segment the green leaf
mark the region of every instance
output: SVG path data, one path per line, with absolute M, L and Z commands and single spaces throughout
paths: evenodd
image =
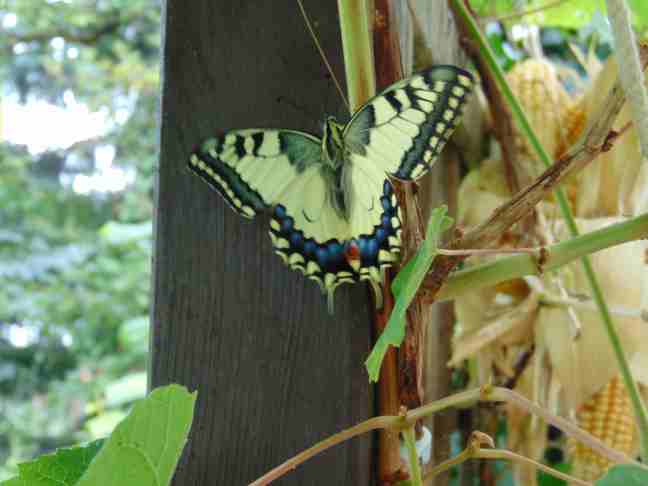
M 648 26 L 648 3 L 644 0 L 629 0 L 628 3 L 634 16 L 634 19 L 638 27 L 645 30 Z
M 95 441 L 87 446 L 59 450 L 55 454 L 43 456 L 34 461 L 19 465 L 19 476 L 1 483 L 0 486 L 109 486 L 130 484 L 140 486 L 163 486 L 169 484 L 178 460 L 186 442 L 188 433 L 192 422 L 196 393 L 189 393 L 184 387 L 174 384 L 154 390 L 147 398 L 135 404 L 131 412 L 115 429 L 107 440 Z
M 97 440 L 85 446 L 61 449 L 52 454 L 44 455 L 30 462 L 18 465 L 19 476 L 0 483 L 0 486 L 73 486 L 84 473 L 95 456 L 102 446 L 104 440 Z
M 196 393 L 189 393 L 184 387 L 174 384 L 155 390 L 145 399 L 137 403 L 127 418 L 117 426 L 114 431 L 79 482 L 77 486 L 103 486 L 127 484 L 142 486 L 161 486 L 169 484 L 178 460 L 186 442 L 188 433 L 192 422 Z
M 502 15 L 503 13 L 515 11 L 516 0 L 470 0 L 470 7 L 480 16 L 491 16 Z
M 392 292 L 397 299 L 406 283 L 411 278 L 410 276 L 418 264 L 417 258 L 421 253 L 420 249 L 415 256 L 401 269 L 392 284 Z M 433 247 L 436 252 L 436 246 L 430 246 L 431 242 L 436 245 L 436 240 L 429 238 L 433 234 L 430 232 L 435 230 L 433 226 L 435 213 L 433 212 L 428 223 L 426 238 L 424 241 L 423 245 L 427 245 L 427 250 L 431 251 Z M 441 233 L 451 228 L 454 223 L 453 219 L 444 215 L 443 220 L 441 223 Z M 445 206 L 440 207 L 434 211 L 448 210 Z
M 432 211 L 428 225 L 425 240 L 416 254 L 399 273 L 392 286 L 396 301 L 387 325 L 375 345 L 365 364 L 369 374 L 370 381 L 374 382 L 378 380 L 382 362 L 389 346 L 399 347 L 404 337 L 406 311 L 414 298 L 437 252 L 437 243 L 442 232 L 451 224 L 451 220 L 446 217 L 447 208 L 443 206 Z
M 543 10 L 541 12 L 525 17 L 531 22 L 541 25 L 556 26 L 568 28 L 579 28 L 589 23 L 596 12 L 605 12 L 605 2 L 601 0 L 571 0 L 555 7 Z M 533 7 L 542 7 L 542 2 L 533 2 Z
M 577 29 L 590 24 L 596 13 L 606 15 L 606 5 L 604 0 L 572 0 L 557 4 L 553 4 L 544 0 L 530 0 L 523 2 L 512 0 L 470 0 L 470 4 L 479 16 L 486 16 L 497 17 L 527 10 L 541 9 L 539 12 L 523 17 L 525 22 L 544 26 L 563 27 L 569 29 Z M 645 30 L 648 25 L 648 3 L 644 0 L 629 0 L 628 3 L 632 13 L 635 26 Z M 515 18 L 510 21 L 519 23 L 520 18 Z M 551 8 L 543 8 L 548 4 L 552 4 Z
M 647 469 L 632 465 L 616 465 L 610 469 L 604 477 L 595 482 L 595 486 L 644 486 L 648 484 L 648 471 Z

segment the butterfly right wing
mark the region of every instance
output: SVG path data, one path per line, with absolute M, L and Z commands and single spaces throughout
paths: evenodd
M 188 164 L 189 168 L 220 194 L 237 213 L 246 218 L 251 219 L 260 211 L 268 209 L 276 204 L 289 186 L 309 169 L 320 165 L 322 156 L 320 140 L 309 134 L 296 131 L 282 130 L 246 129 L 227 131 L 224 135 L 206 140 L 191 156 Z
M 383 92 L 372 98 L 355 113 L 344 129 L 344 142 L 350 153 L 350 163 L 353 167 L 364 166 L 362 170 L 367 173 L 378 172 L 382 175 L 386 173 L 403 180 L 415 180 L 426 174 L 461 119 L 462 109 L 473 86 L 472 74 L 456 66 L 436 65 L 387 87 Z

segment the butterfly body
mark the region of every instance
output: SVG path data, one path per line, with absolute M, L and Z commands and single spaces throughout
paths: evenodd
M 257 129 L 233 130 L 207 141 L 190 157 L 189 168 L 219 192 L 235 211 L 245 218 L 252 218 L 260 211 L 271 211 L 270 236 L 276 253 L 292 268 L 317 281 L 330 296 L 339 284 L 367 279 L 379 282 L 384 269 L 397 261 L 401 243 L 401 218 L 397 200 L 389 176 L 411 181 L 426 173 L 457 123 L 463 105 L 472 85 L 471 74 L 453 66 L 436 66 L 389 87 L 358 110 L 344 126 L 331 117 L 326 118 L 321 139 L 300 131 Z

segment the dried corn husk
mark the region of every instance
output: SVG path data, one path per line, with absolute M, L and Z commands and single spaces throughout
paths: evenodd
M 576 215 L 583 217 L 596 217 L 623 214 L 627 215 L 635 213 L 640 190 L 646 186 L 646 174 L 640 172 L 641 165 L 638 136 L 632 127 L 620 139 L 616 140 L 613 149 L 598 156 L 580 175 L 575 207 Z M 569 135 L 572 144 L 582 132 L 573 128 L 586 126 L 596 116 L 607 97 L 601 95 L 609 91 L 617 76 L 617 65 L 611 57 L 578 104 L 579 108 L 571 111 L 565 123 L 571 128 Z M 614 130 L 621 130 L 631 119 L 629 107 L 625 104 L 613 126 Z
M 580 414 L 586 426 L 584 404 L 608 393 L 603 389 L 619 377 L 617 364 L 598 312 L 589 297 L 589 285 L 578 261 L 549 275 L 513 280 L 457 298 L 455 304 L 458 321 L 451 364 L 456 365 L 466 358 L 478 360 L 479 383 L 491 382 L 510 377 L 515 371 L 515 358 L 533 343 L 536 354 L 519 379 L 516 390 L 556 413 L 572 417 Z M 546 88 L 559 80 L 546 61 L 529 61 L 518 66 L 519 72 L 511 72 L 510 80 L 543 144 L 556 158 L 578 140 L 584 128 L 595 116 L 614 78 L 614 67 L 608 64 L 591 88 L 578 101 L 570 102 L 562 87 L 551 95 Z M 615 143 L 615 147 L 582 173 L 567 183 L 568 196 L 577 211 L 580 232 L 585 233 L 622 220 L 621 211 L 636 208 L 644 183 L 638 170 L 639 154 L 637 136 L 631 130 Z M 631 359 L 636 380 L 648 385 L 648 327 L 635 311 L 641 308 L 641 274 L 644 263 L 644 245 L 638 241 L 597 253 L 590 257 L 608 304 L 613 310 L 615 323 L 627 356 Z M 459 224 L 473 226 L 483 221 L 509 197 L 501 162 L 494 157 L 464 179 L 459 194 Z M 532 458 L 540 458 L 544 448 L 543 427 L 522 413 L 507 409 L 511 447 Z M 550 242 L 569 238 L 555 205 L 549 200 L 539 206 L 535 233 Z M 632 420 L 625 409 L 608 406 L 611 428 Z M 533 472 L 515 467 L 515 474 L 521 484 L 534 484 Z M 523 161 L 534 157 L 526 141 L 519 139 L 518 144 Z M 630 117 L 625 108 L 615 126 L 619 130 Z M 510 245 L 517 238 L 503 235 L 499 246 Z M 581 326 L 579 339 L 574 339 L 575 325 Z M 619 446 L 624 453 L 628 442 L 620 439 Z M 618 387 L 611 389 L 618 398 L 623 393 Z M 469 263 L 481 262 L 486 258 L 471 258 Z M 633 192 L 629 188 L 638 180 Z

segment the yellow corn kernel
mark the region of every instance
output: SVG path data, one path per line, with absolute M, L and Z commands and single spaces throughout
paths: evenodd
M 594 395 L 589 401 L 582 405 L 577 414 L 578 423 L 580 427 L 596 437 L 612 448 L 632 457 L 636 452 L 635 423 L 630 398 L 624 383 L 619 377 L 615 377 L 601 390 Z M 572 475 L 587 481 L 595 480 L 602 476 L 613 463 L 581 443 L 569 439 L 569 450 L 572 461 Z

